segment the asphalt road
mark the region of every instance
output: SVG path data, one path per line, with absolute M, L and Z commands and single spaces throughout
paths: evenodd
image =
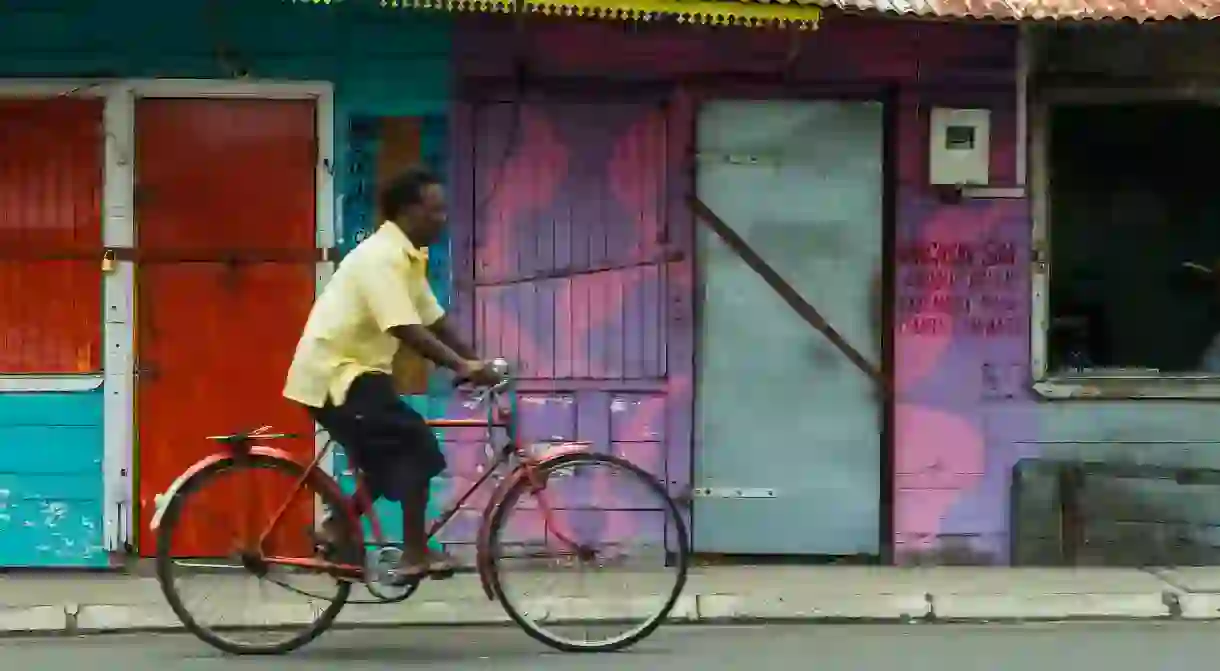
M 1220 651 L 1220 623 L 1077 623 L 1022 625 L 820 625 L 719 627 L 711 626 L 670 626 L 630 652 L 605 655 L 575 655 L 549 652 L 513 628 L 424 628 L 330 632 L 311 646 L 286 658 L 226 658 L 190 637 L 175 635 L 118 635 L 72 638 L 0 639 L 0 669 L 35 671 L 105 669 L 129 671 L 212 670 L 246 668 L 276 671 L 341 668 L 345 671 L 381 669 L 535 671 L 617 671 L 629 666 L 670 671 L 739 671 L 750 668 L 837 671 L 884 669 L 954 671 L 1005 670 L 1076 671 L 1093 668 L 1111 671 L 1195 671 L 1213 667 Z

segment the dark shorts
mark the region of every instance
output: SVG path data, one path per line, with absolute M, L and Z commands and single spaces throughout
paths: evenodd
M 379 373 L 360 375 L 352 384 L 342 405 L 336 406 L 330 403 L 321 408 L 309 408 L 311 415 L 344 449 L 349 461 L 363 473 L 365 482 L 373 496 L 398 501 L 411 492 L 427 486 L 429 480 L 443 471 L 446 463 L 435 436 L 423 417 L 407 405 L 397 394 L 391 376 Z

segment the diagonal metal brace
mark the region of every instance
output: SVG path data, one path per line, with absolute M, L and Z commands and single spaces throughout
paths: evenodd
M 872 379 L 886 394 L 892 391 L 888 378 L 855 348 L 807 301 L 763 259 L 722 219 L 696 196 L 690 196 L 688 202 L 695 217 L 706 225 L 783 299 L 793 311 L 828 340 L 856 367 Z

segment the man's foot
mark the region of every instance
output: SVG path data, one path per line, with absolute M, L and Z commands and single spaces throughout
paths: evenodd
M 341 563 L 353 563 L 358 561 L 355 544 L 349 540 L 345 541 L 341 521 L 336 517 L 331 516 L 325 519 L 313 535 L 317 553 L 325 560 Z
M 422 558 L 410 559 L 405 555 L 401 564 L 393 570 L 394 584 L 400 586 L 416 582 L 425 578 L 440 580 L 452 577 L 455 572 L 455 561 L 444 552 L 428 550 Z

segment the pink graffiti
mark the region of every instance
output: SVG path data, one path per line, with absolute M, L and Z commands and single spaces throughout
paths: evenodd
M 985 441 L 981 430 L 971 422 L 954 414 L 909 403 L 899 403 L 895 410 L 895 432 L 902 437 L 896 458 L 898 475 L 895 530 L 898 535 L 929 544 L 934 542 L 945 514 L 961 495 L 961 491 L 981 478 L 984 468 Z
M 951 349 L 956 333 L 953 319 L 944 319 L 940 330 L 916 336 L 903 335 L 904 327 L 923 317 L 917 314 L 906 317 L 898 332 L 896 383 L 901 396 L 896 408 L 896 465 L 898 474 L 895 528 L 900 553 L 914 555 L 933 549 L 938 543 L 945 517 L 967 492 L 977 487 L 985 472 L 986 442 L 982 428 L 974 417 L 966 417 L 930 407 L 909 396 L 917 384 L 936 372 L 955 350 Z M 991 203 L 984 208 L 940 206 L 919 233 L 918 241 L 970 244 L 981 241 L 994 234 L 1000 222 L 1014 218 L 1013 208 L 1024 204 L 1004 201 Z M 921 304 L 934 305 L 936 298 L 949 296 L 955 287 L 933 283 L 921 293 L 927 299 Z
M 552 124 L 543 113 L 530 106 L 522 106 L 516 132 L 520 134 L 512 153 L 500 165 L 493 168 L 487 184 L 483 211 L 476 214 L 491 225 L 480 227 L 480 242 L 476 257 L 479 277 L 501 278 L 508 274 L 514 259 L 515 229 L 518 222 L 552 202 L 559 186 L 566 177 L 570 156 Z M 481 322 L 490 329 L 495 327 L 497 338 L 485 333 L 485 339 L 493 342 L 522 361 L 531 363 L 539 361 L 540 354 L 535 344 L 527 338 L 520 338 L 519 314 L 501 308 L 500 301 L 488 300 L 513 288 L 486 288 L 480 291 Z
M 520 219 L 548 205 L 566 176 L 569 162 L 569 154 L 546 115 L 529 106 L 522 105 L 519 114 L 516 144 L 509 156 L 498 165 L 491 166 L 491 173 L 479 196 L 485 201 L 477 204 L 482 211 L 475 213 L 478 219 L 488 218 L 490 225 L 480 227 L 480 238 L 476 257 L 478 276 L 483 277 L 502 277 L 510 269 L 514 227 Z M 504 141 L 514 141 L 511 136 Z
M 933 372 L 949 348 L 954 336 L 954 320 L 942 320 L 942 327 L 934 332 L 916 337 L 903 337 L 903 333 L 912 329 L 923 315 L 913 314 L 905 317 L 898 330 L 895 383 L 899 391 L 907 390 Z M 939 207 L 917 237 L 921 240 L 941 242 L 976 242 L 991 234 L 1005 214 L 1002 207 L 994 205 L 981 211 L 974 208 Z M 937 298 L 947 297 L 954 288 L 945 286 L 928 286 L 922 294 L 927 305 L 935 304 Z
M 631 253 L 633 258 L 640 258 L 654 250 L 659 241 L 660 228 L 659 221 L 661 188 L 664 184 L 664 141 L 665 121 L 663 113 L 656 111 L 646 114 L 637 121 L 614 143 L 607 171 L 610 191 L 621 204 L 628 215 L 635 218 L 634 237 Z

